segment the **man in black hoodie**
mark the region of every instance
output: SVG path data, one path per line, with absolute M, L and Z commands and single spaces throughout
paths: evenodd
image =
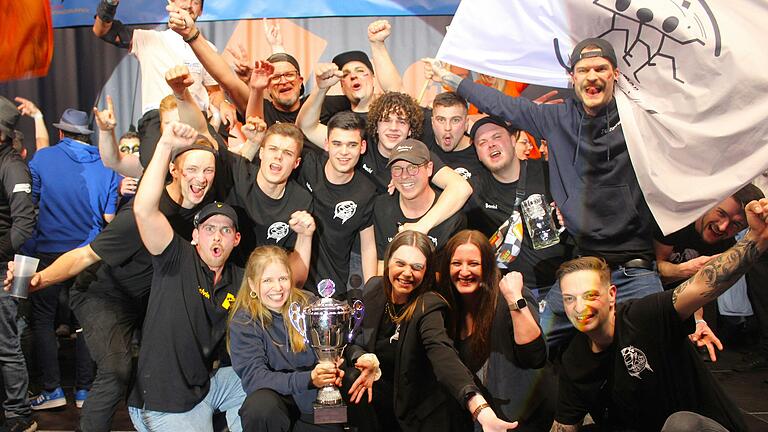
M 516 128 L 526 130 L 547 140 L 549 145 L 550 192 L 561 210 L 567 228 L 576 243 L 575 255 L 603 257 L 611 268 L 611 278 L 616 285 L 618 302 L 663 290 L 656 268 L 652 239 L 655 222 L 640 188 L 629 155 L 613 93 L 619 74 L 615 52 L 609 43 L 603 39 L 591 38 L 578 43 L 571 54 L 569 71 L 576 98 L 559 105 L 538 105 L 524 98 L 514 98 L 451 73 L 435 60 L 427 60 L 427 73 L 434 79 L 456 89 L 457 93 L 486 113 L 504 118 Z M 560 345 L 569 338 L 573 331 L 564 314 L 559 284 L 555 283 L 546 298 L 546 306 L 541 316 L 541 322 L 550 346 Z

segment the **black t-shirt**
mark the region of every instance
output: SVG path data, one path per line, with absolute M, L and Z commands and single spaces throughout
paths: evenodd
M 464 208 L 466 213 L 469 227 L 480 231 L 490 238 L 512 214 L 519 182 L 501 183 L 484 167 L 469 179 L 474 191 Z M 539 250 L 534 249 L 524 221 L 523 222 L 523 243 L 519 256 L 503 271 L 517 271 L 522 273 L 525 284 L 530 288 L 542 288 L 551 286 L 554 282 L 556 270 L 570 255 L 570 249 L 565 243 L 566 232 L 561 235 L 561 243 Z M 525 199 L 533 194 L 543 194 L 548 203 L 552 201 L 548 188 L 545 163 L 537 160 L 527 160 L 526 165 Z
M 149 292 L 153 273 L 151 256 L 144 246 L 140 237 L 133 210 L 133 199 L 120 209 L 113 220 L 105 228 L 89 245 L 101 259 L 103 263 L 97 272 L 97 278 L 89 285 L 88 294 L 93 295 L 122 297 L 125 295 L 136 298 L 146 296 Z M 192 209 L 185 209 L 172 200 L 164 187 L 159 206 L 160 210 L 166 217 L 177 234 L 187 241 L 191 240 L 194 216 L 199 210 L 199 206 Z
M 239 230 L 242 236 L 241 247 L 247 254 L 255 248 L 262 245 L 276 245 L 289 249 L 295 245 L 296 235 L 290 228 L 288 224 L 292 213 L 302 210 L 312 213 L 313 209 L 311 195 L 292 180 L 288 180 L 283 196 L 278 199 L 274 199 L 265 194 L 256 183 L 259 164 L 238 156 L 232 156 L 231 165 L 234 186 L 226 201 L 237 208 L 239 220 Z
M 576 335 L 563 355 L 556 420 L 562 424 L 579 424 L 586 413 L 590 412 L 596 421 L 607 426 L 602 430 L 612 430 L 625 428 L 644 431 L 659 431 L 669 415 L 682 410 L 695 412 L 714 419 L 730 431 L 744 431 L 746 426 L 739 410 L 727 396 L 703 363 L 687 338 L 694 330 L 693 317 L 681 321 L 672 303 L 672 291 L 667 291 L 617 305 L 614 342 L 607 350 L 596 354 L 591 351 L 589 339 L 583 332 Z
M 468 181 L 469 181 L 479 172 L 486 169 L 479 160 L 476 153 L 474 145 L 471 145 L 463 150 L 448 152 L 443 151 L 435 142 L 433 138 L 430 144 L 430 150 L 440 158 L 445 164 L 453 169 Z
M 694 222 L 672 234 L 664 236 L 658 226 L 655 235 L 655 240 L 662 244 L 673 247 L 673 252 L 666 260 L 672 263 L 677 264 L 691 260 L 699 256 L 707 255 L 710 256 L 724 252 L 735 244 L 735 240 L 731 238 L 713 244 L 709 244 L 703 241 L 700 234 L 695 229 Z
M 399 193 L 395 191 L 393 195 L 384 194 L 377 197 L 374 203 L 373 216 L 377 253 L 378 259 L 383 260 L 386 248 L 398 232 L 399 226 L 408 223 L 418 222 L 419 218 L 411 219 L 404 216 L 399 204 Z M 428 236 L 435 246 L 436 250 L 440 250 L 453 235 L 466 227 L 466 219 L 463 213 L 458 212 L 428 231 Z M 441 193 L 439 190 L 435 190 L 435 199 L 432 205 L 437 201 Z
M 347 281 L 349 274 L 349 257 L 359 233 L 373 224 L 372 216 L 375 187 L 365 176 L 357 171 L 348 183 L 339 185 L 331 183 L 326 176 L 324 170 L 328 157 L 326 153 L 320 154 L 304 152 L 297 181 L 313 195 L 313 214 L 317 227 L 313 240 L 312 263 L 306 288 L 316 293 L 318 281 L 331 278 L 336 285 L 336 297 L 345 297 Z
M 205 397 L 208 391 L 214 362 L 224 346 L 229 308 L 233 305 L 243 277 L 243 270 L 229 263 L 225 265 L 218 283 L 213 283 L 214 274 L 202 260 L 193 246 L 179 236 L 175 234 L 173 239 L 161 254 L 153 257 L 154 274 L 147 313 L 144 324 L 135 386 L 129 399 L 129 406 L 155 411 L 179 413 L 189 411 Z

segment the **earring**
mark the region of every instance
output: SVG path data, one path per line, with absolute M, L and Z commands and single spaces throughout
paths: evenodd
M 250 290 L 249 295 L 252 299 L 257 299 L 258 297 L 257 293 L 253 291 L 251 291 Z
M 196 246 L 198 244 L 196 240 L 195 241 L 194 239 L 190 241 L 190 244 L 194 246 Z

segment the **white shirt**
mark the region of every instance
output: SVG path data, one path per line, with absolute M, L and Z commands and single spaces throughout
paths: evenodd
M 217 83 L 205 70 L 189 45 L 185 42 L 181 36 L 170 29 L 164 31 L 136 29 L 133 35 L 131 53 L 136 56 L 140 63 L 142 86 L 142 115 L 150 110 L 158 108 L 161 100 L 173 92 L 165 80 L 165 73 L 173 67 L 182 64 L 188 66 L 195 83 L 188 89 L 199 106 L 204 111 L 208 109 L 209 99 L 205 86 L 217 85 Z M 208 42 L 215 51 L 216 47 L 212 43 Z

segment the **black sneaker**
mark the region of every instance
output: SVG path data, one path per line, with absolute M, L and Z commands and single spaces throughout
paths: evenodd
M 27 416 L 21 416 L 19 417 L 14 417 L 6 419 L 6 429 L 10 432 L 33 432 L 37 431 L 38 424 L 31 417 Z

